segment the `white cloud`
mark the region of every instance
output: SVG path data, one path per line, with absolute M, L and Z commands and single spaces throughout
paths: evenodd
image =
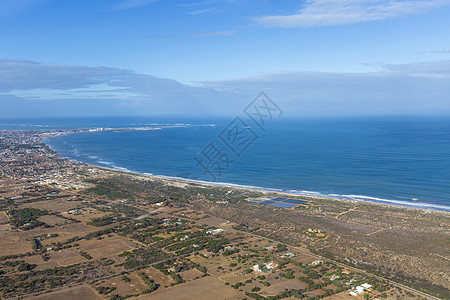
M 159 1 L 160 0 L 126 0 L 112 7 L 112 10 L 114 10 L 118 11 L 132 9 L 140 7 Z
M 413 14 L 422 13 L 426 10 L 439 7 L 450 4 L 450 0 L 309 0 L 305 6 L 296 14 L 281 16 L 265 16 L 257 18 L 257 22 L 269 27 L 280 27 L 284 28 L 301 27 L 314 27 L 338 25 L 349 24 L 372 21 L 381 20 Z
M 112 86 L 106 83 L 101 84 L 97 84 L 86 87 L 67 89 L 53 89 L 43 88 L 20 90 L 12 90 L 8 92 L 0 94 L 13 96 L 25 99 L 48 100 L 59 100 L 74 99 L 85 100 L 112 99 L 118 100 L 141 96 L 139 93 L 130 92 L 128 88 L 122 87 Z
M 212 8 L 208 8 L 204 9 L 196 10 L 188 12 L 188 14 L 193 15 L 199 15 L 209 13 L 215 10 Z
M 281 72 L 248 78 L 225 81 L 217 81 L 201 82 L 202 86 L 216 89 L 234 95 L 229 98 L 249 99 L 261 91 L 266 91 L 275 102 L 285 111 L 286 115 L 294 117 L 302 116 L 343 116 L 352 115 L 356 116 L 375 115 L 405 115 L 450 114 L 450 85 L 448 84 L 450 76 L 450 61 L 436 61 L 436 62 L 404 64 L 400 65 L 383 65 L 385 70 L 373 73 L 290 72 Z
M 202 32 L 189 34 L 169 35 L 149 35 L 150 38 L 155 39 L 168 39 L 187 38 L 199 38 L 203 37 L 224 36 L 230 36 L 234 35 L 234 31 L 218 31 L 216 32 Z

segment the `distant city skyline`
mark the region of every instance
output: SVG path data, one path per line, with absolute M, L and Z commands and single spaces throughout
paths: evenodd
M 306 1 L 232 0 L 118 0 L 112 1 L 0 0 L 0 118 L 62 115 L 173 114 L 234 114 L 247 102 L 261 91 L 265 91 L 283 104 L 288 116 L 317 115 L 385 115 L 450 114 L 450 40 L 447 32 L 450 27 L 450 0 L 364 0 L 356 1 L 310 0 Z

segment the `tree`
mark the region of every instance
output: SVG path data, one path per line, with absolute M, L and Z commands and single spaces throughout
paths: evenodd
M 282 252 L 287 250 L 287 247 L 283 244 L 278 244 L 277 246 L 277 250 L 278 252 Z

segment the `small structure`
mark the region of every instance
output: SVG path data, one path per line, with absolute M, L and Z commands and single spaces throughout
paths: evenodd
M 322 261 L 324 260 L 317 260 L 312 262 L 311 261 L 310 266 L 316 266 L 324 262 Z
M 278 267 L 278 264 L 273 262 L 271 262 L 262 264 L 262 265 L 258 265 L 258 264 L 253 266 L 253 271 L 256 273 L 262 273 L 266 271 L 270 271 Z M 262 268 L 260 267 L 262 266 Z
M 350 290 L 350 295 L 355 296 L 356 296 L 363 293 L 367 290 L 371 288 L 373 286 L 369 285 L 371 284 L 365 283 L 359 286 L 355 287 L 351 292 Z
M 220 233 L 224 231 L 223 229 L 219 228 L 217 229 L 215 229 L 206 231 L 207 234 L 210 234 L 215 235 Z
M 365 284 L 361 284 L 361 288 L 362 287 L 365 289 L 369 289 L 373 286 L 367 283 L 363 283 Z
M 340 278 L 340 276 L 333 274 L 333 275 L 329 277 L 331 281 L 333 281 Z
M 278 264 L 273 262 L 269 262 L 271 263 L 266 263 L 265 265 L 268 270 L 271 270 L 278 267 Z
M 253 266 L 253 271 L 256 273 L 261 273 L 264 271 L 262 270 L 261 270 L 258 264 L 257 264 Z

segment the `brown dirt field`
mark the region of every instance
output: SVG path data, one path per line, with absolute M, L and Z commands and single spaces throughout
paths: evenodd
M 59 266 L 66 266 L 86 261 L 86 259 L 82 257 L 82 256 L 77 253 L 80 251 L 70 249 L 66 249 L 59 252 L 58 250 L 57 252 L 53 251 L 49 252 L 50 254 L 50 260 L 47 262 L 51 262 L 55 261 L 57 262 Z
M 35 230 L 30 230 L 25 232 L 18 232 L 13 234 L 9 234 L 2 236 L 2 243 L 0 243 L 0 256 L 8 255 L 13 254 L 20 254 L 32 251 L 31 242 L 25 239 L 30 238 L 34 236 L 39 234 L 34 234 L 30 232 Z
M 90 232 L 98 230 L 98 228 L 80 223 L 73 223 L 51 228 L 43 228 L 39 227 L 29 230 L 10 233 L 2 236 L 2 243 L 0 243 L 0 256 L 14 254 L 21 254 L 32 251 L 30 239 L 34 237 L 48 234 L 56 234 L 60 235 L 56 238 L 45 240 L 42 243 L 44 247 L 52 242 L 64 241 L 75 236 L 83 236 Z
M 24 257 L 23 260 L 29 263 L 37 264 L 36 271 L 44 270 L 56 267 L 62 266 L 66 266 L 87 261 L 77 253 L 76 250 L 69 249 L 65 249 L 60 252 L 52 252 L 54 251 L 47 252 L 50 254 L 50 258 L 47 262 L 42 260 L 41 256 L 37 255 L 29 257 Z
M 159 271 L 151 267 L 149 268 L 132 272 L 127 275 L 131 280 L 130 282 L 126 282 L 122 280 L 122 276 L 117 276 L 107 280 L 101 284 L 95 285 L 95 287 L 99 286 L 110 287 L 114 287 L 117 289 L 112 293 L 122 296 L 133 294 L 138 294 L 147 288 L 146 284 L 142 280 L 138 275 L 138 272 L 143 272 L 156 282 L 159 286 L 159 289 L 163 289 L 170 286 L 170 284 L 174 282 L 172 279 L 166 276 Z
M 21 259 L 30 264 L 34 264 L 39 265 L 43 263 L 44 263 L 41 256 L 39 255 L 36 255 L 32 256 L 28 256 Z
M 293 258 L 293 260 L 297 262 L 301 262 L 304 265 L 308 264 L 314 261 L 318 260 L 318 259 L 312 256 L 302 255 L 304 254 L 299 254 L 299 255 Z
M 34 300 L 62 300 L 60 299 L 67 300 L 81 300 L 79 299 L 88 300 L 103 299 L 88 286 L 80 286 L 76 287 L 69 288 L 54 292 L 27 298 L 25 299 Z
M 94 239 L 90 240 L 83 240 L 76 242 L 80 244 L 79 249 L 87 252 L 95 259 L 106 257 L 119 254 L 125 251 L 134 249 L 136 244 L 130 241 L 129 239 L 115 235 L 111 237 L 107 237 L 101 240 Z
M 6 224 L 0 224 L 0 236 L 5 235 L 9 233 L 10 233 L 12 227 L 10 226 L 12 225 Z
M 203 274 L 202 273 L 196 269 L 192 269 L 194 270 L 190 270 L 179 273 L 179 274 L 184 281 L 191 281 L 195 279 L 193 278 L 199 277 Z
M 0 211 L 0 224 L 5 223 L 6 223 L 10 220 L 9 219 L 7 215 L 6 212 L 2 211 Z
M 347 291 L 334 295 L 323 298 L 323 299 L 332 300 L 352 300 L 359 299 L 359 297 L 355 297 L 351 295 L 350 295 L 348 291 Z
M 80 214 L 70 214 L 65 212 L 62 214 L 66 217 L 69 217 L 80 221 L 86 223 L 90 221 L 91 219 L 96 218 L 100 218 L 110 213 L 108 213 L 102 212 L 92 208 L 84 208 L 78 213 Z
M 223 282 L 228 282 L 232 285 L 238 282 L 244 282 L 249 279 L 255 279 L 260 274 L 255 275 L 254 273 L 240 275 L 240 273 L 243 271 L 241 270 L 231 273 L 229 272 L 221 276 L 217 277 L 219 279 Z
M 197 256 L 188 258 L 196 263 L 197 263 L 207 268 L 208 272 L 212 275 L 216 277 L 219 276 L 224 275 L 224 270 L 228 270 L 228 269 L 230 262 L 226 257 L 219 255 L 220 256 L 216 256 L 213 258 L 205 258 Z M 224 269 L 218 269 L 219 266 L 223 267 Z M 225 272 L 228 273 L 230 272 Z
M 284 291 L 286 289 L 300 289 L 305 287 L 305 284 L 298 281 L 299 280 L 293 279 L 287 279 L 281 278 L 273 282 L 270 279 L 271 286 L 265 288 L 260 291 L 260 294 L 264 296 L 275 295 L 279 293 Z
M 66 201 L 68 200 L 61 198 L 57 198 L 59 199 L 48 200 L 23 204 L 19 207 L 22 208 L 29 207 L 38 209 L 42 210 L 46 210 L 52 212 L 65 212 L 76 207 L 82 206 L 82 203 L 79 201 Z
M 208 218 L 202 219 L 201 222 L 211 226 L 218 226 L 216 227 L 224 226 L 227 221 L 227 220 L 222 219 L 214 217 L 210 217 Z
M 122 276 L 117 276 L 105 281 L 97 286 L 112 287 L 116 287 L 116 290 L 112 293 L 122 296 L 133 294 L 137 294 L 146 289 L 146 286 L 138 276 L 137 273 L 131 273 L 127 275 L 131 280 L 130 282 L 126 282 L 122 280 Z
M 47 224 L 53 226 L 62 225 L 73 222 L 59 217 L 57 216 L 50 215 L 46 215 L 38 218 L 38 220 L 43 222 Z
M 151 267 L 148 268 L 141 271 L 145 273 L 158 284 L 160 284 L 161 287 L 169 286 L 172 282 L 174 282 L 170 277 L 166 276 L 158 270 Z M 137 272 L 134 273 L 137 275 Z
M 225 285 L 217 279 L 210 277 L 206 277 L 184 284 L 177 285 L 173 287 L 165 289 L 159 289 L 155 292 L 151 294 L 141 296 L 133 299 L 146 300 L 164 300 L 169 299 L 173 300 L 182 299 L 211 300 L 209 299 L 221 300 L 219 299 L 236 300 L 245 298 L 245 295 L 230 287 Z

